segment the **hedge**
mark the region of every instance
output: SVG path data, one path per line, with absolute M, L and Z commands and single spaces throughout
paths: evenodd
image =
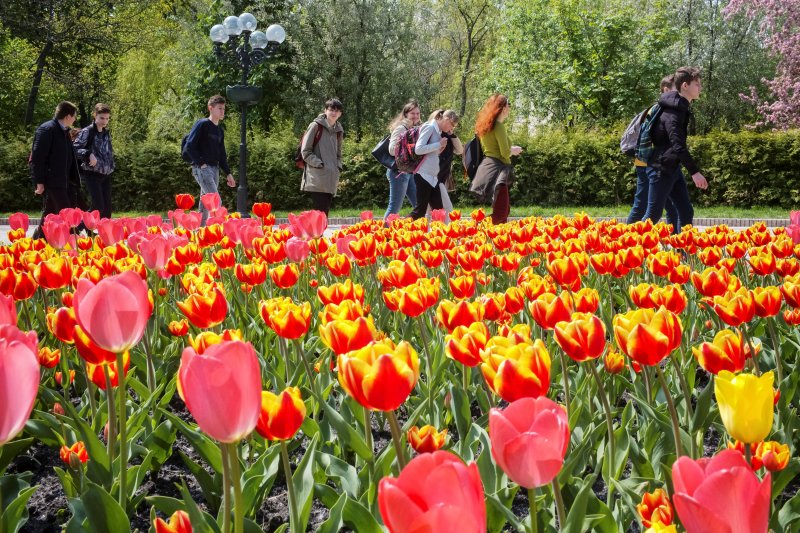
M 635 181 L 631 161 L 619 152 L 617 132 L 553 132 L 514 141 L 524 147 L 523 155 L 515 160 L 516 180 L 511 190 L 512 204 L 550 206 L 569 205 L 601 206 L 631 203 Z M 690 193 L 696 205 L 744 207 L 758 205 L 789 209 L 797 206 L 800 195 L 800 131 L 760 133 L 715 133 L 690 139 L 690 148 L 711 184 L 705 193 L 690 185 Z M 117 168 L 113 180 L 114 209 L 159 212 L 174 208 L 173 195 L 180 192 L 197 193 L 198 188 L 179 153 L 179 141 L 150 141 L 116 147 Z M 257 135 L 249 140 L 250 201 L 270 201 L 278 209 L 306 209 L 311 202 L 299 189 L 301 171 L 294 167 L 293 156 L 297 140 L 291 132 L 266 136 Z M 378 139 L 369 139 L 359 143 L 345 139 L 344 168 L 334 207 L 374 209 L 377 213 L 385 209 L 388 193 L 385 172 L 371 157 L 370 151 Z M 7 212 L 38 209 L 41 201 L 33 195 L 26 162 L 30 149 L 30 140 L 16 138 L 0 142 L 0 201 Z M 471 200 L 457 160 L 455 170 L 458 189 L 453 196 L 454 202 L 468 204 Z M 238 146 L 235 139 L 227 139 L 231 166 L 237 175 Z M 225 205 L 235 206 L 235 190 L 222 186 Z

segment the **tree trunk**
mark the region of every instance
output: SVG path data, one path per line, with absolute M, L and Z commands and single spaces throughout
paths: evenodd
M 33 123 L 35 106 L 37 100 L 44 69 L 48 58 L 53 48 L 53 44 L 52 40 L 48 40 L 38 56 L 36 63 L 36 70 L 33 77 L 33 82 L 30 91 L 24 119 L 24 125 L 28 126 Z

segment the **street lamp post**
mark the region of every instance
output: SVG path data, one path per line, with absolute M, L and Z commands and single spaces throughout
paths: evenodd
M 226 95 L 228 100 L 239 105 L 241 113 L 241 134 L 239 156 L 239 174 L 237 196 L 237 209 L 244 218 L 249 215 L 248 200 L 246 129 L 247 106 L 256 104 L 262 97 L 262 87 L 247 85 L 251 67 L 260 64 L 273 55 L 285 38 L 285 31 L 279 24 L 271 24 L 265 32 L 256 30 L 257 20 L 251 13 L 244 13 L 239 16 L 229 16 L 220 24 L 214 25 L 210 31 L 210 37 L 214 44 L 214 53 L 218 60 L 240 67 L 242 71 L 241 84 L 226 87 Z

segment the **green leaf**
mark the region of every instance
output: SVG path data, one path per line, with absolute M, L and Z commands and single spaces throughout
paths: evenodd
M 261 454 L 256 462 L 244 471 L 243 478 L 242 490 L 245 513 L 248 516 L 254 516 L 268 494 L 274 482 L 280 467 L 280 446 L 276 444 L 270 447 L 266 452 Z
M 459 449 L 463 451 L 464 447 L 471 445 L 465 440 L 472 425 L 472 419 L 469 398 L 460 385 L 450 385 L 451 406 L 459 438 Z
M 313 459 L 316 451 L 317 441 L 316 436 L 311 442 L 300 462 L 292 475 L 292 480 L 297 498 L 297 505 L 299 506 L 300 522 L 299 526 L 301 531 L 305 531 L 310 517 L 310 513 L 313 501 L 314 487 L 313 467 L 314 463 Z
M 0 447 L 0 472 L 1 474 L 15 457 L 26 452 L 35 439 L 32 438 L 28 438 L 24 439 L 19 439 L 8 442 Z
M 145 438 L 143 445 L 152 455 L 152 464 L 154 471 L 161 467 L 172 454 L 172 447 L 177 437 L 177 429 L 170 420 L 165 420 L 152 432 Z
M 341 415 L 326 402 L 322 403 L 325 416 L 325 420 L 329 421 L 336 431 L 338 439 L 345 445 L 349 447 L 364 460 L 370 460 L 373 456 L 363 437 L 356 429 L 351 422 L 346 421 Z
M 360 484 L 357 470 L 350 464 L 334 456 L 321 451 L 316 451 L 316 463 L 324 470 L 327 477 L 336 479 L 341 488 L 352 498 L 357 498 L 360 490 Z
M 691 422 L 691 429 L 692 433 L 705 429 L 708 419 L 711 415 L 711 404 L 713 393 L 713 380 L 709 380 L 707 385 L 698 396 L 696 405 Z
M 28 511 L 26 506 L 28 501 L 38 487 L 29 487 L 27 482 L 23 480 L 18 476 L 2 476 L 0 479 L 0 493 L 2 496 L 0 503 L 0 531 L 7 533 L 16 533 L 28 521 Z
M 777 521 L 780 526 L 773 529 L 777 531 L 795 531 L 795 528 L 789 527 L 800 519 L 800 492 L 785 502 L 778 513 Z
M 588 531 L 597 531 L 601 533 L 616 533 L 618 528 L 613 515 L 606 505 L 597 498 L 592 489 L 596 475 L 585 479 L 570 507 L 563 532 L 568 533 L 582 533 Z M 573 488 L 581 481 L 577 478 L 573 478 L 569 488 Z
M 220 508 L 222 489 L 219 475 L 213 477 L 201 466 L 181 451 L 178 451 L 179 455 L 198 483 L 205 499 L 208 504 L 210 509 L 215 510 Z
M 102 487 L 88 480 L 88 486 L 80 499 L 86 516 L 86 524 L 90 532 L 101 533 L 130 530 L 130 524 L 126 513 L 116 500 Z
M 222 474 L 222 458 L 219 446 L 212 440 L 201 432 L 192 428 L 181 419 L 168 411 L 162 409 L 161 411 L 166 418 L 170 420 L 187 439 L 200 456 L 201 456 L 217 474 Z
M 185 509 L 189 516 L 193 529 L 193 533 L 220 533 L 220 529 L 214 518 L 202 511 L 197 505 L 190 493 L 184 480 L 179 487 L 185 504 Z
M 334 533 L 340 531 L 345 524 L 351 529 L 360 533 L 379 533 L 383 530 L 371 512 L 359 502 L 351 498 L 344 492 L 330 509 L 329 516 L 327 520 L 319 527 L 318 533 Z

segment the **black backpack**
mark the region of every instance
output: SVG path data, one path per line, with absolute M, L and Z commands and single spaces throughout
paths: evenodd
M 465 145 L 462 160 L 466 176 L 471 180 L 475 177 L 478 168 L 484 157 L 484 153 L 477 133 L 472 140 L 471 140 Z

